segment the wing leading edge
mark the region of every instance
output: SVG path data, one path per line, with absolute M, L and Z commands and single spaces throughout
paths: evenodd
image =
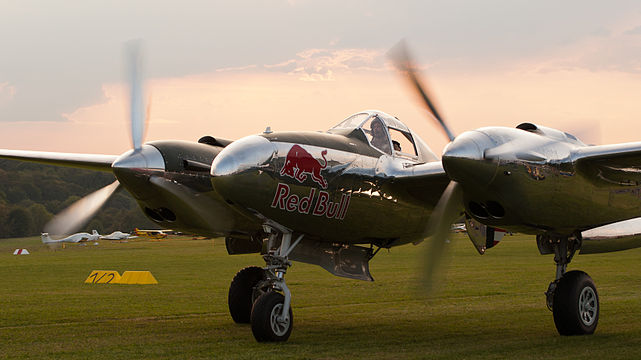
M 6 159 L 27 161 L 45 164 L 87 169 L 91 170 L 106 171 L 111 172 L 111 164 L 117 159 L 118 155 L 84 154 L 34 151 L 16 150 L 0 149 L 0 159 Z

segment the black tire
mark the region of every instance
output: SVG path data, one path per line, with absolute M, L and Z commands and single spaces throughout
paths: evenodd
M 231 317 L 237 323 L 250 323 L 251 317 L 251 312 L 254 298 L 253 297 L 254 287 L 261 281 L 265 279 L 265 272 L 262 268 L 255 266 L 251 266 L 242 269 L 236 274 L 231 283 L 228 296 L 228 305 Z
M 293 317 L 291 307 L 289 309 L 289 321 L 282 323 L 276 322 L 276 316 L 280 315 L 284 301 L 284 296 L 277 292 L 269 292 L 262 294 L 255 302 L 251 314 L 251 320 L 252 332 L 256 340 L 260 342 L 275 342 L 286 341 L 290 336 L 293 326 Z
M 593 280 L 583 271 L 570 271 L 563 275 L 559 280 L 554 294 L 553 307 L 553 314 L 556 327 L 560 335 L 582 335 L 593 334 L 598 324 L 599 312 L 599 303 L 598 294 Z

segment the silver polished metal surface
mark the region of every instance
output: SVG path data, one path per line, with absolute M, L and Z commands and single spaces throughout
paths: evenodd
M 478 130 L 465 132 L 460 135 L 445 147 L 443 154 L 443 159 L 456 159 L 483 160 L 485 151 L 496 146 L 496 144 L 492 139 L 492 138 L 483 132 Z
M 112 164 L 112 168 L 121 169 L 144 169 L 165 170 L 165 161 L 162 155 L 158 149 L 151 145 L 145 144 L 139 149 L 133 149 L 126 152 L 116 159 Z
M 495 175 L 498 163 L 491 161 L 486 161 L 484 157 L 485 151 L 497 145 L 488 135 L 480 131 L 476 130 L 466 132 L 458 136 L 455 140 L 448 144 L 444 150 L 442 158 L 443 167 L 450 179 L 459 182 L 465 187 L 466 185 L 483 186 L 487 185 L 491 182 Z
M 270 141 L 261 136 L 255 135 L 251 135 L 238 140 L 232 143 L 223 149 L 213 161 L 211 171 L 211 176 L 217 177 L 237 174 L 249 169 L 258 168 L 268 164 L 273 157 L 275 152 L 275 148 Z

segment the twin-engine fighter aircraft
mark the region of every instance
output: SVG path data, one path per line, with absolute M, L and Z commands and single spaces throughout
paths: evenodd
M 437 267 L 451 223 L 465 215 L 469 237 L 480 254 L 497 243 L 504 232 L 499 229 L 536 234 L 541 254 L 554 253 L 558 272 L 547 293 L 548 305 L 553 310 L 555 324 L 561 334 L 590 334 L 596 329 L 599 312 L 598 296 L 592 280 L 583 272 L 565 270 L 575 251 L 602 252 L 641 246 L 641 236 L 625 231 L 620 238 L 604 238 L 609 232 L 598 227 L 639 216 L 641 143 L 588 147 L 569 134 L 532 124 L 521 124 L 515 129 L 499 127 L 478 129 L 455 137 L 445 125 L 410 66 L 404 49 L 398 48 L 396 62 L 422 96 L 433 118 L 437 119 L 452 142 L 446 148 L 441 163 L 422 140 L 398 119 L 377 110 L 364 111 L 351 116 L 325 132 L 266 132 L 232 141 L 205 136 L 196 143 L 174 140 L 143 142 L 145 116 L 137 50 L 132 52 L 131 116 L 133 149 L 119 156 L 0 150 L 0 157 L 113 172 L 117 181 L 85 197 L 52 220 L 45 229 L 56 234 L 70 233 L 87 222 L 121 185 L 132 194 L 145 214 L 160 226 L 209 237 L 224 236 L 229 254 L 262 253 L 266 267 L 250 266 L 239 271 L 231 283 L 228 300 L 231 316 L 237 323 L 250 323 L 257 341 L 286 341 L 292 330 L 291 294 L 284 277 L 292 260 L 316 264 L 337 276 L 372 281 L 367 262 L 381 249 L 421 241 L 427 233 L 431 234 L 428 275 Z

